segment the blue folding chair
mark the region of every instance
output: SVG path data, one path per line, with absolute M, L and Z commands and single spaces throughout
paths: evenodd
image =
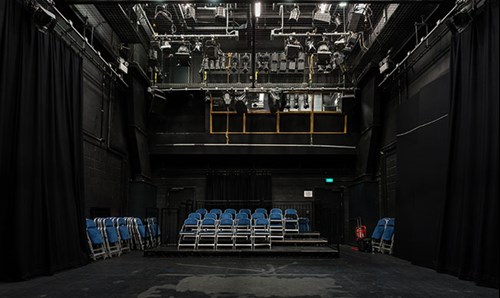
M 286 209 L 284 213 L 285 229 L 285 233 L 299 233 L 298 214 L 296 209 Z
M 233 217 L 233 214 L 227 213 L 222 213 L 220 217 L 220 220 L 225 219 L 231 219 L 232 221 Z
M 126 219 L 122 217 L 119 217 L 114 219 L 115 226 L 116 226 L 120 236 L 121 244 L 121 248 L 122 252 L 128 250 L 130 251 L 130 245 L 131 237 L 128 228 L 127 229 Z
M 151 242 L 151 247 L 155 247 L 160 246 L 161 242 L 161 240 L 160 242 L 161 233 L 156 217 L 151 217 L 146 219 L 147 225 L 147 229 L 149 237 L 149 241 Z
M 270 227 L 269 220 L 265 218 L 259 218 L 257 219 L 256 219 L 252 227 L 252 236 L 251 234 L 252 242 L 252 248 L 254 249 L 259 246 L 266 246 L 270 248 L 271 248 Z
M 245 213 L 240 213 L 236 214 L 235 220 L 236 219 L 249 219 L 249 214 Z
M 281 212 L 280 213 L 274 212 L 275 213 L 270 213 L 269 217 L 270 225 L 270 236 L 271 240 L 276 239 L 280 240 L 284 240 L 284 223 L 283 216 Z
M 195 213 L 199 213 L 203 216 L 207 213 L 208 213 L 207 209 L 203 208 L 200 208 L 196 210 Z
M 146 246 L 146 239 L 147 241 L 146 234 L 146 230 L 140 218 L 134 218 L 132 227 L 133 231 L 134 231 L 132 235 L 133 235 L 134 246 L 140 250 L 144 250 Z
M 201 213 L 193 212 L 188 214 L 188 218 L 193 218 L 199 220 L 203 219 L 202 218 L 202 214 Z
M 382 241 L 382 237 L 384 233 L 388 220 L 388 218 L 383 218 L 378 221 L 376 226 L 373 231 L 371 238 L 372 246 L 372 252 L 380 252 L 381 245 Z
M 204 220 L 205 219 L 212 219 L 217 220 L 218 218 L 217 214 L 213 213 L 209 213 L 205 214 Z
M 279 208 L 272 208 L 270 212 L 270 214 L 279 213 L 279 214 L 283 214 L 283 211 Z
M 255 222 L 255 221 L 259 219 L 263 219 L 266 218 L 265 214 L 261 213 L 254 213 L 252 216 L 252 220 L 254 224 Z
M 225 209 L 224 213 L 228 213 L 233 215 L 233 218 L 237 213 L 238 212 L 234 209 L 232 208 L 229 208 Z
M 191 247 L 195 249 L 197 244 L 199 228 L 200 221 L 195 218 L 187 218 L 184 222 L 179 232 L 178 249 L 182 247 Z
M 241 209 L 240 208 L 239 213 L 246 213 L 249 217 L 252 213 L 250 209 Z
M 217 215 L 217 218 L 219 218 L 222 213 L 223 213 L 221 209 L 215 208 L 213 209 L 211 209 L 209 213 L 212 213 Z
M 100 221 L 101 226 L 102 224 L 102 229 L 104 233 L 105 242 L 108 252 L 109 257 L 110 256 L 115 255 L 121 256 L 121 251 L 120 240 L 118 232 L 111 218 L 104 218 L 100 219 Z
M 216 244 L 216 238 L 217 226 L 216 219 L 210 218 L 206 218 L 201 221 L 198 234 L 198 239 L 197 248 L 204 247 L 211 247 L 215 250 Z
M 258 213 L 266 215 L 265 216 L 266 219 L 268 217 L 267 210 L 268 209 L 263 208 L 256 208 L 254 213 Z
M 309 233 L 310 231 L 309 218 L 304 217 L 300 217 L 298 221 L 299 225 L 299 233 Z
M 216 242 L 216 249 L 224 247 L 229 247 L 233 248 L 234 246 L 234 221 L 230 218 L 225 217 L 221 217 L 221 219 L 218 226 L 216 237 L 217 237 Z M 231 214 L 227 215 L 231 216 Z M 225 212 L 223 215 L 226 214 Z
M 252 247 L 252 227 L 250 219 L 246 218 L 240 218 L 242 219 L 237 219 L 235 224 L 234 231 L 234 246 L 237 247 Z
M 394 253 L 393 252 L 394 235 L 395 227 L 395 220 L 394 218 L 390 218 L 387 222 L 384 232 L 382 236 L 382 243 L 380 249 L 382 253 L 388 252 L 390 254 Z
M 107 256 L 106 248 L 103 237 L 101 233 L 98 229 L 94 221 L 90 219 L 86 219 L 86 231 L 87 237 L 90 253 L 91 258 L 95 261 L 97 258 L 102 257 L 105 259 Z

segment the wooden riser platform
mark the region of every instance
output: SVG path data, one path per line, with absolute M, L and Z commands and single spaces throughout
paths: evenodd
M 204 248 L 196 250 L 189 248 L 183 248 L 178 250 L 176 246 L 164 246 L 156 248 L 144 250 L 144 257 L 190 257 L 195 256 L 199 257 L 214 256 L 223 256 L 246 257 L 258 256 L 277 257 L 302 257 L 325 258 L 339 258 L 339 253 L 338 248 L 326 246 L 275 246 L 270 249 L 268 248 L 257 248 L 253 250 L 249 248 L 241 249 L 222 248 L 217 250 L 214 250 L 210 248 Z

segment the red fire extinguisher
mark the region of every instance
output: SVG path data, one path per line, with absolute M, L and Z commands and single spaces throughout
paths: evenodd
M 366 226 L 361 224 L 361 218 L 358 218 L 357 221 L 357 225 L 355 231 L 356 236 L 356 240 L 361 240 L 365 238 L 366 236 Z

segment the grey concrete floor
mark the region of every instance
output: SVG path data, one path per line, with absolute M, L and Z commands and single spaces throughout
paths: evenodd
M 98 261 L 83 267 L 23 282 L 11 283 L 0 283 L 0 297 L 203 297 L 454 297 L 499 297 L 499 290 L 475 286 L 472 282 L 463 281 L 449 275 L 436 273 L 432 270 L 411 265 L 407 262 L 388 255 L 372 254 L 350 251 L 349 247 L 342 247 L 340 259 L 243 257 L 216 257 L 202 258 L 198 257 L 146 258 L 139 252 L 129 253 L 116 258 Z

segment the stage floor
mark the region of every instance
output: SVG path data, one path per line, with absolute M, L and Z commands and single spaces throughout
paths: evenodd
M 194 250 L 190 248 L 185 248 L 179 249 L 175 246 L 163 246 L 156 248 L 144 250 L 144 256 L 149 257 L 171 257 L 194 256 L 237 256 L 242 257 L 261 256 L 280 257 L 278 256 L 293 257 L 337 258 L 339 257 L 339 251 L 336 247 L 322 246 L 273 246 L 271 249 L 267 248 L 257 248 L 253 250 L 249 248 L 243 249 L 234 249 L 228 248 L 213 250 L 215 249 L 206 248 Z

